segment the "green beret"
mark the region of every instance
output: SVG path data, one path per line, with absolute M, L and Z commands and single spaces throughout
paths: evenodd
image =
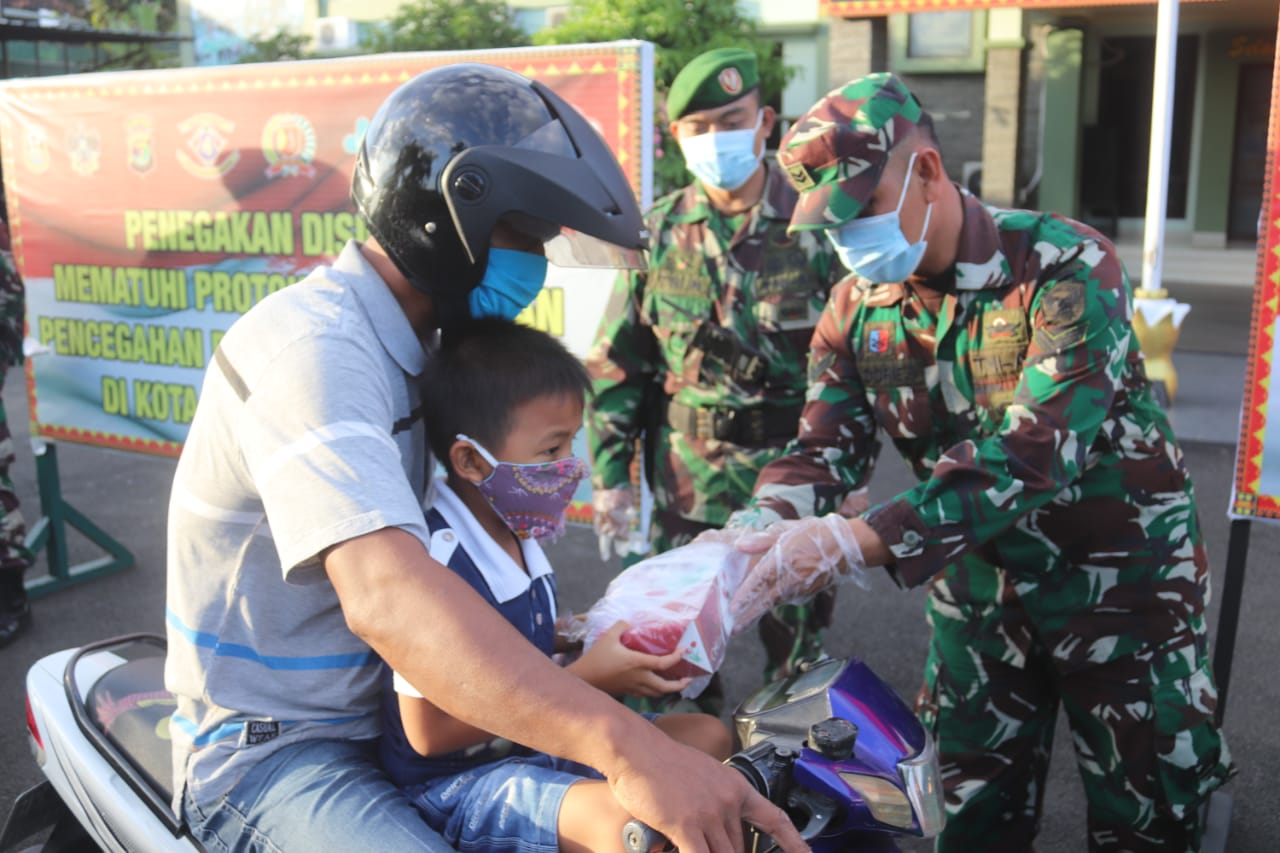
M 925 115 L 919 101 L 894 74 L 882 72 L 856 79 L 831 92 L 794 123 L 780 143 L 777 160 L 800 195 L 790 223 L 789 231 L 813 230 L 842 225 L 859 216 L 876 189 L 894 145 L 911 134 Z
M 691 61 L 677 74 L 668 91 L 666 102 L 669 120 L 675 121 L 687 113 L 719 107 L 738 99 L 758 85 L 759 81 L 755 52 L 739 48 L 719 48 L 705 52 Z

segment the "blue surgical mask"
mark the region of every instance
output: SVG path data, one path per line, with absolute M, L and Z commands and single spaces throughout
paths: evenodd
M 542 255 L 509 249 L 491 248 L 485 272 L 480 282 L 469 294 L 468 301 L 471 317 L 500 317 L 511 321 L 534 300 L 544 283 L 547 269 L 547 259 Z
M 913 153 L 908 165 L 907 173 L 897 209 L 884 214 L 852 220 L 840 227 L 828 229 L 826 233 L 842 262 L 850 271 L 874 283 L 896 283 L 904 280 L 914 273 L 927 247 L 926 235 L 933 203 L 928 204 L 919 240 L 913 244 L 908 241 L 901 227 L 900 214 L 911 179 L 916 155 Z
M 753 175 L 761 161 L 763 151 L 756 153 L 756 134 L 762 123 L 762 111 L 759 111 L 755 128 L 714 132 L 678 139 L 688 169 L 702 182 L 723 190 L 732 191 L 742 186 Z

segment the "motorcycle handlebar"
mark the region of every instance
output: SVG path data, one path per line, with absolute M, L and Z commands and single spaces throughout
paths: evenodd
M 765 742 L 734 754 L 725 763 L 739 771 L 757 792 L 772 800 L 781 793 L 795 753 L 789 750 L 781 750 Z M 658 851 L 676 850 L 664 836 L 638 819 L 632 819 L 625 824 L 623 830 L 623 842 L 626 853 L 650 853 L 659 843 Z
M 665 843 L 664 847 L 659 849 L 672 849 L 664 836 L 641 821 L 633 818 L 623 827 L 623 842 L 626 853 L 647 853 L 660 843 Z

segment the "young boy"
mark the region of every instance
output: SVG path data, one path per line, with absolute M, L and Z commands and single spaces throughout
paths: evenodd
M 463 577 L 529 641 L 551 655 L 556 648 L 556 580 L 538 542 L 563 532 L 564 513 L 587 464 L 571 454 L 571 441 L 581 426 L 589 376 L 581 363 L 548 334 L 507 321 L 490 318 L 476 321 L 445 338 L 424 372 L 422 397 L 431 449 L 448 473 L 427 513 L 431 556 Z M 630 819 L 595 770 L 499 739 L 445 714 L 397 674 L 388 674 L 382 754 L 383 766 L 435 829 L 458 850 L 583 851 L 620 849 L 623 825 Z M 619 642 L 626 623 L 618 623 L 568 668 L 590 684 L 614 695 L 655 696 L 683 689 L 688 680 L 666 680 L 656 674 L 677 662 L 682 649 L 661 657 L 630 651 Z M 674 714 L 655 719 L 655 724 L 675 739 L 724 760 L 731 750 L 728 729 L 716 718 L 705 714 Z

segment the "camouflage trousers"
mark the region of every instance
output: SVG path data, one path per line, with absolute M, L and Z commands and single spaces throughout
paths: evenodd
M 835 602 L 835 590 L 825 590 L 804 603 L 780 605 L 761 619 L 758 631 L 764 647 L 766 660 L 762 683 L 767 683 L 789 675 L 800 661 L 817 659 L 824 654 L 824 630 L 830 626 Z M 661 553 L 688 543 L 701 532 L 719 527 L 685 519 L 677 514 L 658 510 L 654 514 L 651 526 L 652 553 Z M 718 674 L 694 702 L 701 711 L 718 716 L 725 710 L 723 691 Z M 653 700 L 627 701 L 630 706 L 647 711 L 670 711 L 679 696 Z
M 1235 770 L 1214 717 L 1217 698 L 1203 630 L 1166 641 L 1154 640 L 1142 652 L 1067 671 L 1056 659 L 1008 584 L 973 583 L 949 569 L 931 583 L 927 611 L 932 634 L 923 687 L 917 699 L 917 713 L 934 735 L 941 762 L 948 824 L 936 844 L 937 851 L 1029 851 L 1038 830 L 1057 714 L 1061 706 L 1070 725 L 1078 768 L 1087 797 L 1089 849 L 1097 851 L 1199 851 L 1202 827 L 1199 807 Z M 989 640 L 994 635 L 1031 637 L 1024 655 L 993 655 Z
M 9 470 L 15 459 L 14 447 L 2 401 L 0 399 L 0 611 L 24 600 L 23 574 L 33 561 L 33 556 L 25 544 L 26 528 Z M 3 371 L 0 371 L 0 391 L 3 391 Z

